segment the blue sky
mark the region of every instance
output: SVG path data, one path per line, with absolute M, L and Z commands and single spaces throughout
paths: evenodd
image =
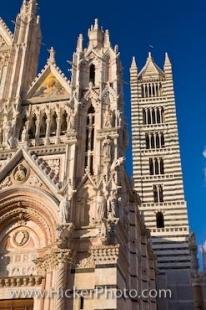
M 138 66 L 142 67 L 152 44 L 152 53 L 157 63 L 161 66 L 163 62 L 164 52 L 168 52 L 173 63 L 177 110 L 179 125 L 180 140 L 186 199 L 188 203 L 191 228 L 197 235 L 198 245 L 206 239 L 206 178 L 204 172 L 206 168 L 206 160 L 203 156 L 203 151 L 206 147 L 206 2 L 202 0 L 178 0 L 168 1 L 158 0 L 154 1 L 150 0 L 144 1 L 135 0 L 119 1 L 115 0 L 96 1 L 92 0 L 88 1 L 73 1 L 63 0 L 53 1 L 39 0 L 40 11 L 43 37 L 40 67 L 44 65 L 47 55 L 47 49 L 54 45 L 57 53 L 57 62 L 61 69 L 67 74 L 68 68 L 67 60 L 71 60 L 75 46 L 78 33 L 83 33 L 86 41 L 87 29 L 97 16 L 103 27 L 110 30 L 112 42 L 119 45 L 124 69 L 125 107 L 127 119 L 129 126 L 129 111 L 130 107 L 129 98 L 129 67 L 133 54 L 137 59 Z M 21 4 L 21 0 L 4 1 L 1 4 L 1 16 L 7 23 L 9 27 L 13 28 L 13 22 Z M 128 162 L 128 171 L 131 172 L 131 167 Z

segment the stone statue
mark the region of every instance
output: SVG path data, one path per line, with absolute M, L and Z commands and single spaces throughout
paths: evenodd
M 106 109 L 104 115 L 104 128 L 112 128 L 113 113 L 112 112 L 110 109 L 110 106 L 108 105 L 106 105 Z
M 5 118 L 3 124 L 4 122 L 3 129 L 4 127 L 3 137 L 3 141 L 5 146 L 11 146 L 11 141 L 13 133 L 12 122 L 7 120 L 7 118 Z
M 75 121 L 75 111 L 71 108 L 68 114 L 67 119 L 67 130 L 69 130 L 74 129 Z
M 123 157 L 118 158 L 117 160 L 113 160 L 115 161 L 113 162 L 111 167 L 111 171 L 114 172 L 117 167 L 121 166 L 124 162 L 125 158 Z
M 105 210 L 106 202 L 104 197 L 101 193 L 97 195 L 96 200 L 96 220 L 97 222 L 101 222 L 104 217 L 105 213 Z
M 99 233 L 101 239 L 105 240 L 107 236 L 107 226 L 105 221 L 103 220 L 101 224 L 101 227 Z
M 71 200 L 67 200 L 69 199 L 66 197 L 64 197 L 61 201 L 59 206 L 59 210 L 60 220 L 61 225 L 67 224 L 69 220 L 69 216 L 71 207 Z
M 28 131 L 29 121 L 26 121 L 26 122 L 23 129 L 21 137 L 22 142 L 23 141 L 27 141 L 28 137 Z
M 122 123 L 122 118 L 121 114 L 122 114 L 118 109 L 116 112 L 116 125 L 117 127 L 121 127 Z
M 25 180 L 27 176 L 27 170 L 23 165 L 19 165 L 17 168 L 17 169 L 14 175 L 14 179 L 19 182 L 21 182 L 25 181 Z
M 108 137 L 106 137 L 103 142 L 103 150 L 104 158 L 107 159 L 111 160 L 112 156 L 112 140 Z
M 117 192 L 113 190 L 110 195 L 107 201 L 107 207 L 108 217 L 109 219 L 113 219 L 116 218 L 116 214 L 117 200 Z

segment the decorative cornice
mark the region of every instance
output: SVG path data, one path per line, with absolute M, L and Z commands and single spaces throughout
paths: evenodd
M 108 245 L 110 246 L 106 246 L 92 247 L 91 252 L 93 258 L 96 265 L 109 264 L 116 264 L 118 260 L 120 252 L 120 246 L 118 245 Z
M 2 18 L 0 16 L 0 24 L 4 29 L 7 33 L 11 40 L 13 40 L 13 34 L 8 27 Z
M 7 277 L 1 278 L 0 276 L 0 287 L 12 287 L 29 286 L 37 286 L 41 285 L 44 279 L 45 278 L 41 276 L 37 276 L 29 275 L 31 276 L 15 277 Z

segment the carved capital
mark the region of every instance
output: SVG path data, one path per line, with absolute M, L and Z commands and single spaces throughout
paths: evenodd
M 49 271 L 56 269 L 58 269 L 60 266 L 71 263 L 72 258 L 71 257 L 71 250 L 61 249 L 57 249 L 53 251 L 53 252 L 42 257 L 40 257 L 34 260 L 35 265 L 36 264 L 38 271 L 40 274 L 44 274 Z

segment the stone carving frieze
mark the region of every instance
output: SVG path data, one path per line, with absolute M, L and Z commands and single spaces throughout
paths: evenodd
M 119 257 L 120 250 L 119 245 L 113 245 L 109 246 L 106 246 L 92 247 L 91 252 L 96 265 L 107 264 L 116 264 Z
M 81 258 L 77 258 L 75 265 L 75 268 L 80 269 L 94 269 L 95 267 L 95 262 L 93 257 L 92 256 L 91 254 L 89 257 Z

